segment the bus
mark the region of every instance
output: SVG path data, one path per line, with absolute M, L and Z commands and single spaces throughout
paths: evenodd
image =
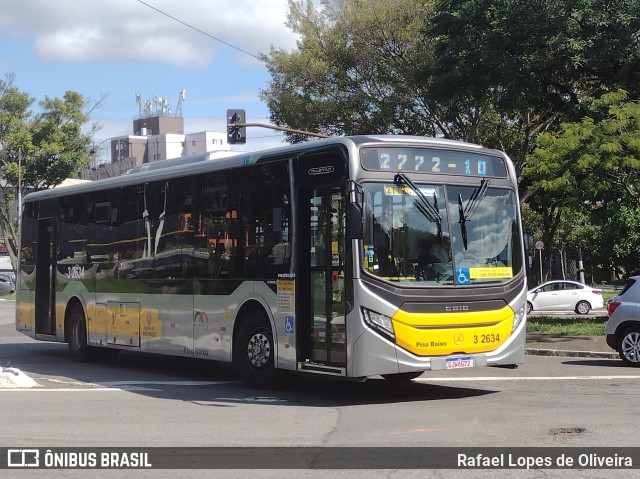
M 36 340 L 66 342 L 72 359 L 82 361 L 109 356 L 122 350 L 177 356 L 231 363 L 247 383 L 258 388 L 276 387 L 292 372 L 362 380 L 375 376 L 406 382 L 428 371 L 489 366 L 515 367 L 524 361 L 526 287 L 524 254 L 516 173 L 505 153 L 464 142 L 413 136 L 365 135 L 323 139 L 261 151 L 213 158 L 167 160 L 139 167 L 124 176 L 29 193 L 23 198 L 15 329 Z

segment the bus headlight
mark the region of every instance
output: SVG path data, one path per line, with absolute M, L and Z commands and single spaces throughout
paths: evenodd
M 525 316 L 525 305 L 518 310 L 514 313 L 514 317 L 513 321 L 512 332 L 514 332 L 518 327 L 524 318 Z
M 395 336 L 394 332 L 391 318 L 387 316 L 381 314 L 367 309 L 362 307 L 362 311 L 365 322 L 368 326 L 375 330 L 382 335 L 390 339 L 394 340 Z

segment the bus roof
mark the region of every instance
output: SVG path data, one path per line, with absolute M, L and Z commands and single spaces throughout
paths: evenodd
M 311 151 L 317 151 L 333 147 L 356 148 L 366 143 L 412 143 L 418 146 L 438 146 L 490 151 L 496 151 L 486 149 L 479 145 L 454 140 L 406 135 L 361 135 L 345 137 L 332 137 L 324 139 L 316 139 L 297 144 L 249 152 L 219 151 L 165 160 L 136 166 L 123 175 L 110 178 L 33 192 L 25 195 L 23 199 L 25 203 L 42 199 L 79 194 L 87 192 L 114 188 L 171 178 L 189 176 L 194 174 L 256 164 L 267 159 L 288 156 L 295 156 Z

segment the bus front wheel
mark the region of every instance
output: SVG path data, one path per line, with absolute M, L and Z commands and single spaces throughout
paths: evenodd
M 264 316 L 257 313 L 252 313 L 240 324 L 237 334 L 237 338 L 234 348 L 234 365 L 245 381 L 254 388 L 273 388 L 282 384 L 284 372 L 276 369 L 274 360 L 275 346 L 270 323 Z
M 88 345 L 86 323 L 83 308 L 79 306 L 75 306 L 70 312 L 67 337 L 68 343 L 68 347 L 71 358 L 79 362 L 84 362 L 93 359 L 93 353 L 94 349 Z

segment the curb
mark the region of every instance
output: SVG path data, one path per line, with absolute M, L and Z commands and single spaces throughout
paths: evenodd
M 562 350 L 549 349 L 531 348 L 525 348 L 525 354 L 529 355 L 548 356 L 582 357 L 587 358 L 596 358 L 619 359 L 618 353 L 614 352 L 600 352 L 584 351 Z

